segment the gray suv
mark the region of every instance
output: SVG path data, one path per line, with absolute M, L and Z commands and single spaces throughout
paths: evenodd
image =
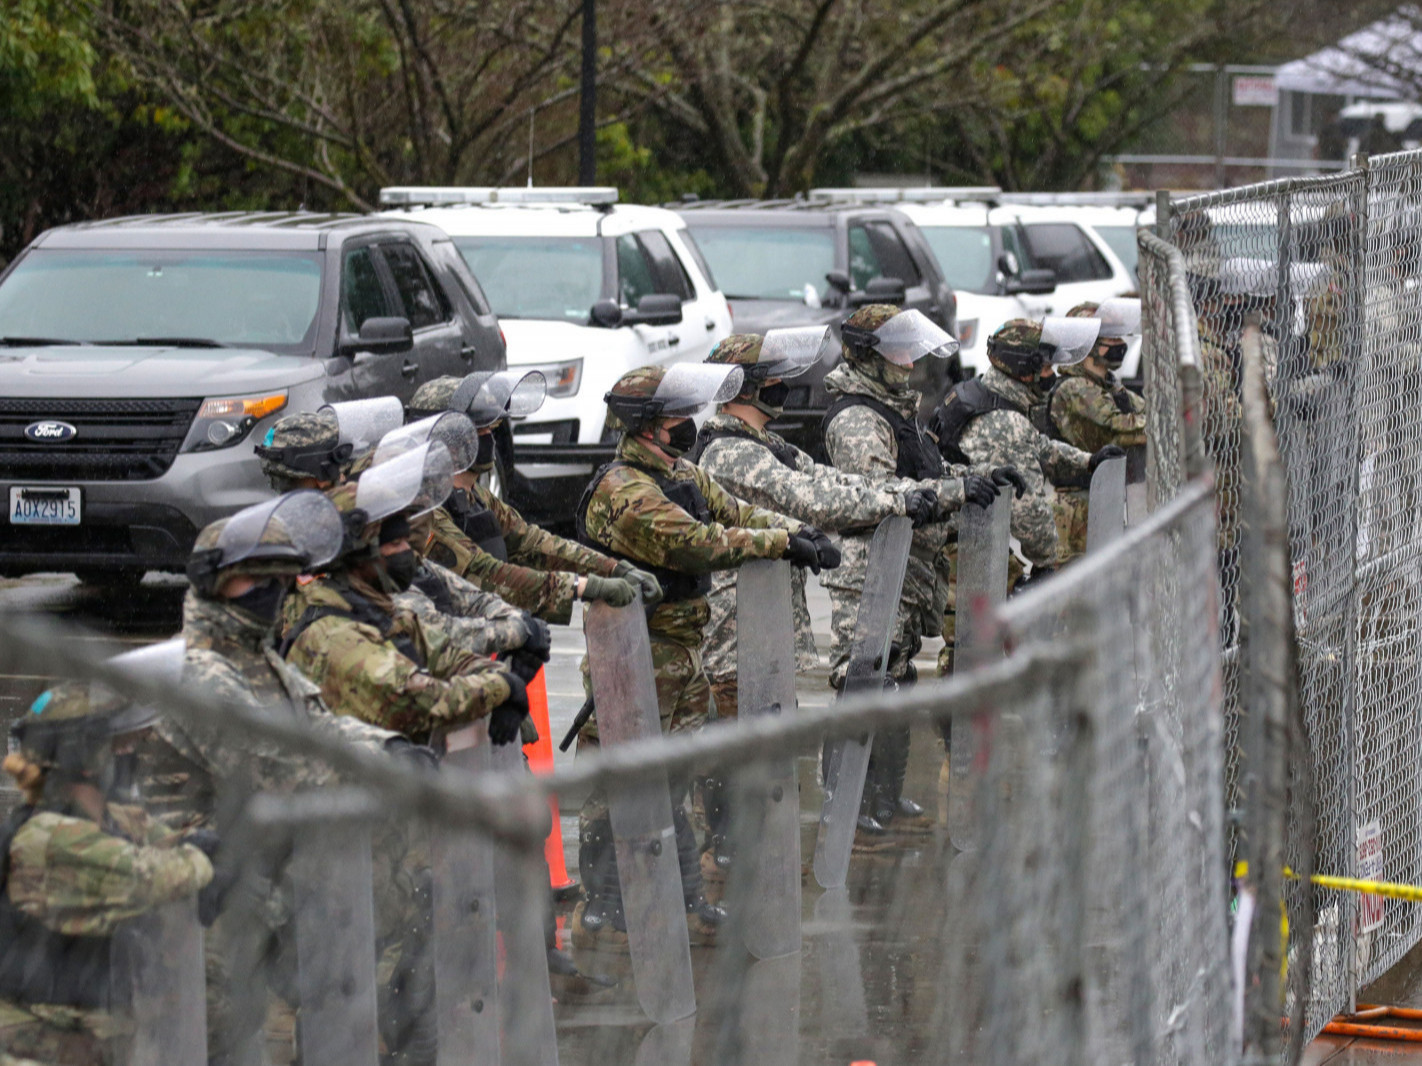
M 0 274 L 0 495 L 7 510 L 0 524 L 0 575 L 62 570 L 99 583 L 137 580 L 146 570 L 181 570 L 197 533 L 206 523 L 271 495 L 251 448 L 280 416 L 337 401 L 391 394 L 406 401 L 421 383 L 437 376 L 504 367 L 505 349 L 498 323 L 476 281 L 442 230 L 421 223 L 351 215 L 233 213 L 218 215 L 144 216 L 66 226 L 43 233 Z

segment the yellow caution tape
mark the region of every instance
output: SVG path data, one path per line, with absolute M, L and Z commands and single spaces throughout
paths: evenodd
M 1326 888 L 1341 891 L 1349 891 L 1415 902 L 1422 902 L 1422 887 L 1397 883 L 1383 882 L 1324 875 L 1312 875 L 1309 879 L 1311 883 Z M 1299 876 L 1286 866 L 1283 874 L 1290 879 L 1300 880 Z

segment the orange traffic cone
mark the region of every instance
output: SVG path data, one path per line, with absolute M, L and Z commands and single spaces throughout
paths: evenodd
M 542 668 L 527 686 L 530 714 L 540 737 L 535 743 L 523 746 L 531 771 L 540 774 L 550 773 L 554 766 L 552 741 L 544 672 Z M 545 841 L 545 858 L 550 871 L 550 882 L 555 894 L 568 893 L 578 888 L 578 883 L 568 875 L 565 863 L 557 796 L 549 796 L 552 819 L 551 831 Z

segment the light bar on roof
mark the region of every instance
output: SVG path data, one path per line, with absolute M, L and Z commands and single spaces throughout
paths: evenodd
M 1052 207 L 1061 206 L 1143 207 L 1153 204 L 1155 197 L 1153 193 L 1142 191 L 1084 191 L 1080 192 L 1040 192 L 1036 193 L 1008 192 L 1001 195 L 1003 204 Z
M 405 186 L 381 188 L 379 200 L 383 206 L 396 206 L 472 204 L 576 204 L 592 206 L 610 205 L 618 202 L 619 190 L 614 187 L 434 187 Z
M 812 201 L 847 203 L 868 203 L 875 204 L 901 202 L 914 202 L 918 203 L 991 198 L 1001 195 L 1001 190 L 995 186 L 957 187 L 864 187 L 818 188 L 810 190 L 809 197 Z

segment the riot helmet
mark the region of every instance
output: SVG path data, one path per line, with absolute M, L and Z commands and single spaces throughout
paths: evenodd
M 478 448 L 478 440 L 474 425 L 466 415 L 448 411 L 416 421 L 387 433 L 377 445 L 372 461 L 372 469 L 423 444 L 435 441 L 445 446 L 454 472 L 466 470 L 474 463 Z
M 639 368 L 624 375 L 603 398 L 620 428 L 637 435 L 660 419 L 689 418 L 702 411 L 707 405 L 727 402 L 739 393 L 743 378 L 741 367 L 704 363 L 697 364 L 681 363 L 668 368 L 658 365 Z
M 293 492 L 245 509 L 206 527 L 199 535 L 187 565 L 187 574 L 197 594 L 213 599 L 222 578 L 233 572 L 251 576 L 294 575 L 319 567 L 336 556 L 342 541 L 340 516 L 324 493 L 310 489 Z
M 254 449 L 267 479 L 278 491 L 289 491 L 308 478 L 327 484 L 335 484 L 340 480 L 352 456 L 352 446 L 342 441 L 338 419 L 330 407 L 313 412 L 298 412 L 285 416 L 272 425 Z

